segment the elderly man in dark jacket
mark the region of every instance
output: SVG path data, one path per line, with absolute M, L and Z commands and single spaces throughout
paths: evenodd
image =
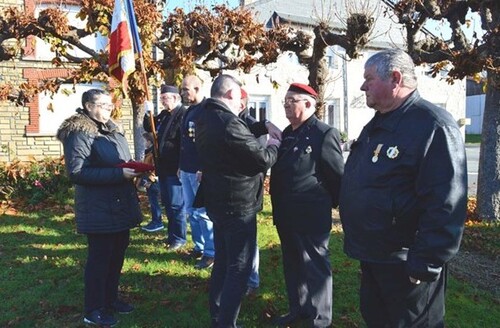
M 361 261 L 362 278 L 360 293 L 360 306 L 363 317 L 369 327 L 444 327 L 444 300 L 446 280 L 446 264 L 458 251 L 466 215 L 467 174 L 464 144 L 460 130 L 452 116 L 446 111 L 421 98 L 416 88 L 417 82 L 413 61 L 404 51 L 394 49 L 380 52 L 369 58 L 365 65 L 364 82 L 360 89 L 365 92 L 367 105 L 376 110 L 375 116 L 364 128 L 358 138 L 351 146 L 351 152 L 346 164 L 340 199 L 340 214 L 345 234 L 344 249 L 347 255 Z
M 279 141 L 271 138 L 265 148 L 255 138 L 244 121 L 239 118 L 241 95 L 240 82 L 228 75 L 221 75 L 214 80 L 211 90 L 211 98 L 206 100 L 197 122 L 196 145 L 203 169 L 203 176 L 200 189 L 204 196 L 204 204 L 210 218 L 214 223 L 215 260 L 211 278 L 209 300 L 213 327 L 235 328 L 242 297 L 245 292 L 250 273 L 256 245 L 256 213 L 262 208 L 263 172 L 269 169 L 276 159 Z
M 287 91 L 284 103 L 286 116 L 290 124 L 283 132 L 277 161 L 271 171 L 270 189 L 273 208 L 273 217 L 280 239 L 283 258 L 283 268 L 289 304 L 289 313 L 274 319 L 274 323 L 279 326 L 288 326 L 306 319 L 311 327 L 328 327 L 332 320 L 332 276 L 328 250 L 330 233 L 332 222 L 332 209 L 338 205 L 338 197 L 344 164 L 340 143 L 340 135 L 338 130 L 318 120 L 315 115 L 317 93 L 310 86 L 298 83 L 292 83 Z
M 167 246 L 176 248 L 186 243 L 186 222 L 184 210 L 184 201 L 181 183 L 177 175 L 179 167 L 180 151 L 180 126 L 186 110 L 181 101 L 181 97 L 177 87 L 169 85 L 162 85 L 161 88 L 160 100 L 165 109 L 155 116 L 158 140 L 158 160 L 156 170 L 159 180 L 161 199 L 162 203 L 165 208 L 167 216 Z M 164 226 L 161 221 L 159 222 L 152 221 L 145 226 L 141 228 L 148 232 L 152 232 L 162 230 Z M 152 132 L 151 125 L 151 113 L 146 113 L 143 120 L 144 129 L 149 132 Z
M 138 226 L 142 218 L 135 186 L 132 179 L 142 174 L 131 168 L 123 168 L 118 166 L 131 160 L 127 140 L 110 117 L 113 107 L 110 96 L 98 88 L 85 91 L 82 97 L 83 109 L 78 109 L 77 113 L 64 121 L 57 132 L 57 138 L 63 143 L 66 169 L 70 179 L 75 185 L 75 212 L 77 231 L 87 235 L 88 253 L 84 279 L 85 284 L 84 321 L 91 324 L 111 326 L 117 323 L 111 312 L 128 313 L 134 310 L 132 306 L 118 299 L 118 285 L 126 248 L 129 243 L 129 232 L 131 228 Z

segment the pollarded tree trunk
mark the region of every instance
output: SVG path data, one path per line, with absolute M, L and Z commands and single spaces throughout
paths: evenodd
M 144 139 L 142 136 L 143 130 L 143 124 L 144 110 L 142 107 L 134 103 L 132 104 L 133 122 L 134 146 L 134 159 L 139 161 L 143 159 L 144 157 L 145 144 Z
M 483 122 L 482 129 L 482 139 L 480 151 L 479 166 L 477 197 L 477 208 L 479 217 L 484 220 L 500 220 L 500 82 L 500 75 L 496 74 L 492 72 L 488 72 L 488 89 L 486 96 Z

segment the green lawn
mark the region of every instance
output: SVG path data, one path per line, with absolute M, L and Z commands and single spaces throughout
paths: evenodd
M 4 214 L 0 216 L 0 294 L 2 298 L 0 305 L 0 327 L 82 327 L 83 275 L 86 254 L 85 237 L 75 233 L 72 214 L 60 209 Z M 136 306 L 136 311 L 128 315 L 118 315 L 119 322 L 118 327 L 209 327 L 208 300 L 207 296 L 209 271 L 198 271 L 193 268 L 194 260 L 187 260 L 184 252 L 168 253 L 163 244 L 164 232 L 148 234 L 136 229 L 131 232 L 132 238 L 123 271 L 121 288 L 122 296 Z M 266 197 L 265 209 L 258 217 L 258 234 L 261 258 L 261 287 L 258 295 L 244 300 L 240 314 L 240 322 L 245 328 L 256 327 L 272 327 L 269 323 L 269 316 L 287 311 L 287 305 L 281 263 L 281 256 L 278 238 L 271 219 L 269 198 Z M 357 262 L 348 259 L 342 252 L 342 231 L 332 231 L 331 244 L 331 257 L 334 274 L 334 327 L 364 327 L 358 309 L 358 294 L 359 270 Z M 478 290 L 462 281 L 451 278 L 447 302 L 447 327 L 497 327 L 500 316 L 500 306 L 490 293 Z
M 466 134 L 465 137 L 465 142 L 467 143 L 471 143 L 476 144 L 481 143 L 481 135 L 479 134 Z

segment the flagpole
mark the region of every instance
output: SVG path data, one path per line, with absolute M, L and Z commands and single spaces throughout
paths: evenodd
M 149 94 L 149 90 L 147 77 L 143 58 L 142 51 L 142 47 L 141 42 L 139 37 L 138 28 L 135 16 L 135 12 L 133 6 L 133 0 L 124 0 L 127 8 L 127 13 L 128 15 L 135 53 L 137 53 L 139 58 L 140 64 L 141 73 L 143 81 L 145 87 L 146 97 L 146 101 L 150 101 L 151 99 Z M 158 143 L 158 139 L 153 112 L 149 112 L 150 120 L 150 124 L 153 137 L 153 155 L 155 167 L 158 167 L 159 150 Z
M 154 116 L 152 112 L 149 113 L 149 114 L 151 130 L 153 135 L 153 151 L 155 167 L 158 167 L 159 149 L 158 140 L 155 123 Z M 141 73 L 145 87 L 146 93 L 146 101 L 150 101 L 150 97 L 148 84 L 142 52 L 139 55 L 139 59 L 140 63 Z

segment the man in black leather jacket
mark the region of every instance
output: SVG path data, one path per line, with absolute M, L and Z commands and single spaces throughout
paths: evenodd
M 346 164 L 340 194 L 340 214 L 345 234 L 344 249 L 347 255 L 361 261 L 362 277 L 360 292 L 360 306 L 363 317 L 369 327 L 444 327 L 444 296 L 446 281 L 446 264 L 458 251 L 466 215 L 467 174 L 465 152 L 462 135 L 453 117 L 446 111 L 422 99 L 416 90 L 417 82 L 411 57 L 403 51 L 395 49 L 378 52 L 365 63 L 364 82 L 360 89 L 365 92 L 367 105 L 376 110 L 374 118 L 365 126 L 357 140 L 351 145 L 351 152 Z
M 246 285 L 249 278 L 256 245 L 256 213 L 262 208 L 263 180 L 262 173 L 268 170 L 275 162 L 280 142 L 276 139 L 270 138 L 266 147 L 262 146 L 250 131 L 245 122 L 237 116 L 240 110 L 241 92 L 240 83 L 234 78 L 228 75 L 220 75 L 213 83 L 211 90 L 211 98 L 206 100 L 196 123 L 196 146 L 203 171 L 203 176 L 200 187 L 208 214 L 214 225 L 215 260 L 211 277 L 209 301 L 213 327 L 236 327 L 236 322 L 242 298 L 246 290 Z

